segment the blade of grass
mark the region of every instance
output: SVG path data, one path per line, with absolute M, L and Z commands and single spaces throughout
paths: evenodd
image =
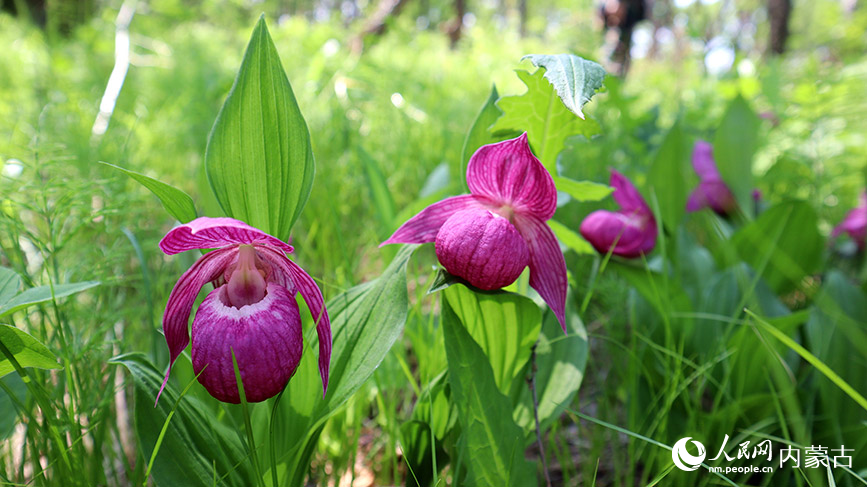
M 744 311 L 750 316 L 766 331 L 797 353 L 805 360 L 812 365 L 836 385 L 851 398 L 863 408 L 867 411 L 867 400 L 836 373 L 822 361 L 802 346 L 750 310 L 746 308 Z

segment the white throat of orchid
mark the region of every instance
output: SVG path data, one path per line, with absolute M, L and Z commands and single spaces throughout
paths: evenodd
M 259 259 L 253 246 L 244 244 L 238 247 L 238 258 L 237 265 L 228 280 L 225 296 L 229 305 L 238 309 L 261 301 L 267 293 L 267 285 L 264 277 L 257 265 Z

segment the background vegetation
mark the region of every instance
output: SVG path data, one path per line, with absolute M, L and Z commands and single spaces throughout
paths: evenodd
M 43 341 L 60 359 L 63 370 L 31 370 L 43 394 L 33 396 L 15 373 L 0 380 L 0 483 L 47 485 L 128 485 L 145 482 L 147 460 L 131 426 L 131 391 L 127 374 L 108 359 L 123 352 L 143 351 L 160 367 L 169 361 L 160 328 L 162 310 L 175 279 L 191 262 L 163 257 L 156 244 L 173 224 L 152 195 L 99 160 L 153 176 L 186 190 L 211 217 L 219 214 L 201 168 L 208 132 L 229 89 L 254 21 L 263 11 L 310 131 L 318 169 L 309 203 L 293 232 L 297 258 L 319 282 L 327 298 L 380 274 L 397 250 L 377 247 L 405 218 L 444 195 L 462 193 L 462 141 L 494 84 L 501 95 L 520 94 L 524 88 L 512 70 L 533 68 L 519 60 L 523 54 L 573 52 L 608 65 L 613 74 L 585 110 L 602 125 L 601 136 L 570 139 L 559 160 L 561 174 L 606 183 L 609 167 L 621 170 L 645 190 L 662 142 L 676 121 L 686 140 L 712 139 L 730 102 L 739 94 L 760 117 L 752 168 L 765 208 L 792 198 L 803 201 L 820 244 L 814 267 L 793 286 L 765 292 L 761 285 L 745 285 L 737 264 L 722 264 L 725 244 L 714 248 L 714 232 L 730 223 L 699 213 L 664 238 L 679 246 L 677 281 L 706 321 L 686 322 L 675 292 L 645 293 L 648 283 L 593 256 L 566 253 L 575 302 L 588 333 L 590 350 L 581 391 L 544 440 L 556 485 L 645 485 L 665 476 L 662 485 L 713 484 L 721 480 L 705 472 L 671 473 L 670 452 L 582 417 L 588 416 L 669 445 L 683 436 L 733 437 L 728 446 L 756 432 L 800 444 L 856 447 L 852 469 L 862 477 L 867 466 L 865 411 L 787 347 L 742 325 L 742 307 L 756 301 L 765 316 L 787 317 L 774 324 L 823 359 L 856 391 L 867 392 L 863 335 L 867 316 L 863 256 L 850 241 L 824 242 L 864 189 L 867 154 L 867 7 L 854 0 L 793 1 L 785 52 L 774 55 L 767 4 L 758 0 L 654 1 L 630 30 L 628 71 L 618 50 L 618 30 L 607 29 L 596 1 L 381 1 L 182 2 L 177 0 L 130 1 L 130 66 L 105 132 L 94 127 L 115 57 L 116 20 L 124 4 L 115 1 L 31 2 L 6 0 L 0 18 L 0 264 L 20 274 L 23 288 L 96 280 L 98 288 L 1 317 Z M 414 485 L 401 442 L 401 427 L 410 419 L 418 394 L 412 385 L 429 383 L 445 366 L 442 332 L 430 313 L 438 302 L 424 294 L 434 276 L 432 248 L 423 248 L 409 264 L 411 307 L 405 334 L 370 380 L 324 428 L 308 481 L 316 485 Z M 772 476 L 731 476 L 738 485 L 825 485 L 829 479 L 822 473 L 782 469 Z M 576 230 L 583 217 L 600 206 L 570 202 L 558 210 L 558 220 Z M 230 423 L 235 412 L 217 405 L 197 383 L 189 392 Z M 189 383 L 193 371 L 180 362 L 177 384 Z M 857 485 L 856 476 L 835 472 L 839 485 Z M 737 324 L 722 327 L 720 315 Z

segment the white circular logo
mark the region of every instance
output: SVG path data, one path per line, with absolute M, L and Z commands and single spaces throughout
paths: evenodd
M 706 452 L 704 447 L 700 442 L 693 440 L 692 442 L 698 450 L 698 455 L 694 456 L 687 451 L 687 443 L 692 437 L 685 437 L 676 442 L 672 450 L 672 459 L 675 465 L 680 469 L 684 471 L 693 471 L 697 469 L 704 460 L 706 456 Z

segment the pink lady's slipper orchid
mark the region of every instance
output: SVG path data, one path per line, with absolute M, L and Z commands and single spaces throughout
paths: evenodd
M 580 233 L 601 253 L 606 253 L 610 250 L 612 254 L 628 258 L 633 258 L 651 252 L 655 245 L 657 234 L 656 221 L 652 212 L 640 194 L 628 179 L 616 170 L 611 170 L 610 185 L 614 187 L 613 198 L 621 207 L 620 211 L 597 210 L 586 217 L 581 224 Z
M 841 223 L 836 226 L 831 233 L 834 239 L 844 232 L 857 244 L 860 249 L 864 249 L 867 242 L 867 192 L 863 192 L 860 197 L 859 205 L 848 213 Z
M 467 181 L 471 194 L 451 197 L 431 205 L 407 221 L 384 244 L 434 242 L 437 258 L 449 273 L 464 279 L 477 288 L 488 290 L 499 289 L 514 282 L 529 264 L 531 285 L 548 304 L 565 330 L 565 305 L 567 290 L 567 278 L 565 262 L 556 237 L 546 223 L 556 211 L 557 193 L 552 177 L 531 151 L 525 133 L 517 138 L 481 147 L 471 156 L 467 169 Z
M 173 363 L 189 343 L 188 322 L 194 302 L 201 288 L 210 281 L 215 286 L 198 308 L 192 326 L 192 364 L 200 382 L 217 400 L 239 404 L 240 399 L 233 366 L 233 352 L 237 361 L 247 401 L 258 402 L 270 398 L 283 390 L 299 364 L 302 352 L 302 330 L 300 312 L 294 296 L 300 292 L 313 316 L 319 338 L 319 366 L 324 392 L 327 388 L 331 350 L 331 333 L 329 319 L 320 289 L 308 274 L 285 255 L 294 251 L 289 244 L 235 219 L 201 217 L 171 230 L 160 242 L 161 251 L 169 255 L 195 249 L 217 249 L 203 255 L 180 277 L 169 297 L 163 319 L 163 328 L 170 353 L 170 364 L 160 391 L 165 387 Z
M 712 145 L 705 141 L 700 140 L 695 143 L 692 158 L 693 167 L 700 179 L 699 185 L 689 196 L 686 208 L 690 213 L 708 207 L 718 214 L 724 216 L 733 212 L 737 206 L 736 200 L 733 194 L 721 177 L 712 155 L 713 149 Z

